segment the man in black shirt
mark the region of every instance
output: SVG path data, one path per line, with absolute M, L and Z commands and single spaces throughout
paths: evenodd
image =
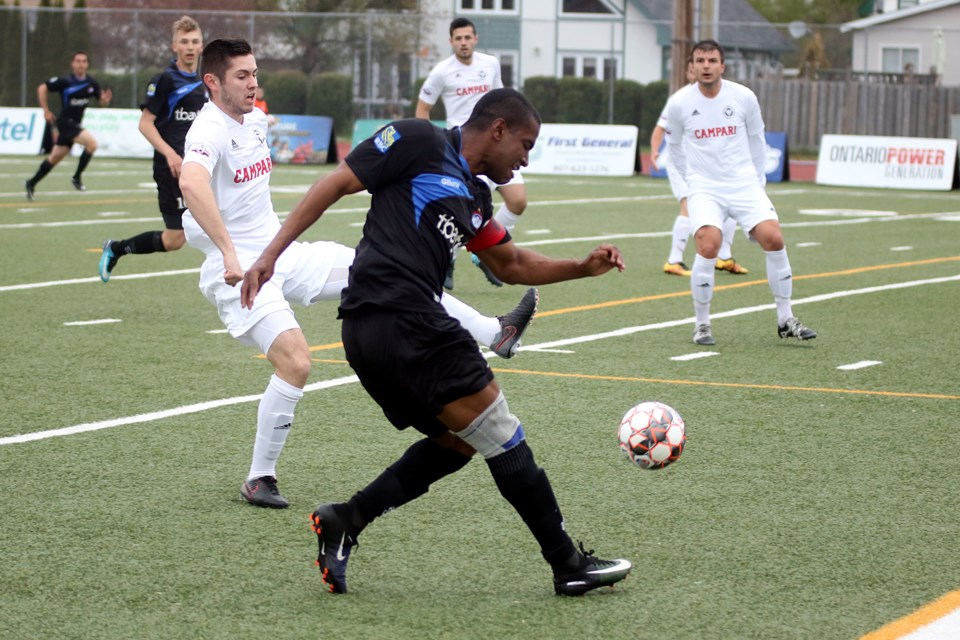
M 395 121 L 358 146 L 335 171 L 317 182 L 291 213 L 277 235 L 245 274 L 240 302 L 250 308 L 261 285 L 269 279 L 279 254 L 342 196 L 366 189 L 374 196 L 341 301 L 342 335 L 347 358 L 365 388 L 397 429 L 412 426 L 425 435 L 370 484 L 346 502 L 321 504 L 311 516 L 320 548 L 318 562 L 330 592 L 346 593 L 346 562 L 360 532 L 377 517 L 426 493 L 433 483 L 463 468 L 477 451 L 483 456 L 502 496 L 514 507 L 538 542 L 553 571 L 555 593 L 575 596 L 622 580 L 632 568 L 627 560 L 602 560 L 576 548 L 567 533 L 548 478 L 534 460 L 519 420 L 511 413 L 491 371 L 469 334 L 438 304 L 448 266 L 461 245 L 476 253 L 499 279 L 507 283 L 537 285 L 599 275 L 625 266 L 618 248 L 601 244 L 583 260 L 553 259 L 515 245 L 506 230 L 494 220 L 489 187 L 475 176 L 484 175 L 501 185 L 526 163 L 540 131 L 540 117 L 529 101 L 513 89 L 498 89 L 484 95 L 463 127 L 445 131 L 419 119 Z
M 107 283 L 117 262 L 123 255 L 173 251 L 180 249 L 185 243 L 182 218 L 185 206 L 179 186 L 179 179 L 186 135 L 197 114 L 207 101 L 206 90 L 197 71 L 203 46 L 202 34 L 198 22 L 189 16 L 183 16 L 172 24 L 173 35 L 172 48 L 176 56 L 169 66 L 149 81 L 138 128 L 155 149 L 153 160 L 153 176 L 157 185 L 159 206 L 166 230 L 145 232 L 127 239 L 105 241 L 98 267 L 101 280 Z
M 25 183 L 27 199 L 33 201 L 36 184 L 52 170 L 68 153 L 74 143 L 81 144 L 84 148 L 75 173 L 72 178 L 72 184 L 79 191 L 85 191 L 81 176 L 97 147 L 96 138 L 81 126 L 84 111 L 93 99 L 97 99 L 102 107 L 108 106 L 112 98 L 111 89 L 103 89 L 95 79 L 87 74 L 89 67 L 89 57 L 85 51 L 78 51 L 73 54 L 71 62 L 72 74 L 68 76 L 54 77 L 39 85 L 37 90 L 39 102 L 47 122 L 56 124 L 59 134 L 51 153 L 41 164 L 35 175 Z M 55 116 L 49 106 L 48 97 L 50 92 L 57 92 L 61 94 L 62 106 L 59 116 Z

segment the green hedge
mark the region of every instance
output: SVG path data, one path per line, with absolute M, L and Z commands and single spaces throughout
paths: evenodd
M 335 73 L 322 73 L 310 80 L 306 104 L 306 113 L 310 115 L 332 116 L 337 136 L 349 137 L 353 131 L 354 113 L 352 93 L 352 79 L 348 76 Z

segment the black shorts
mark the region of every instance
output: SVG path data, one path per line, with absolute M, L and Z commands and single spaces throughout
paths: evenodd
M 444 433 L 448 428 L 436 418 L 447 403 L 482 391 L 495 377 L 472 336 L 438 304 L 434 313 L 405 313 L 380 307 L 368 306 L 342 313 L 342 337 L 347 359 L 367 391 L 380 406 L 388 419 L 398 430 L 412 426 L 429 437 Z
M 58 136 L 56 142 L 56 146 L 64 146 L 71 147 L 75 139 L 83 130 L 82 126 L 72 120 L 57 121 Z
M 165 159 L 160 162 L 154 161 L 153 174 L 157 187 L 159 208 L 165 224 L 166 229 L 175 230 L 183 230 L 182 215 L 186 208 L 179 185 L 179 180 L 174 178 Z

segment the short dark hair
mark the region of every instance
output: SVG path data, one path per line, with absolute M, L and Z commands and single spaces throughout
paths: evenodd
M 454 30 L 469 27 L 474 31 L 474 34 L 476 34 L 476 28 L 473 22 L 468 19 L 463 17 L 459 17 L 454 19 L 450 24 L 450 35 L 453 35 Z
M 201 59 L 201 78 L 208 73 L 214 75 L 222 82 L 229 67 L 231 59 L 252 54 L 252 48 L 246 40 L 237 38 L 238 39 L 217 39 L 212 41 L 204 47 Z
M 540 114 L 529 100 L 517 90 L 509 88 L 501 88 L 490 91 L 482 96 L 475 106 L 469 118 L 463 127 L 478 130 L 486 130 L 497 118 L 503 118 L 508 128 L 512 128 L 525 125 L 531 121 L 541 124 Z
M 693 56 L 693 52 L 698 51 L 702 51 L 707 52 L 716 51 L 719 53 L 721 62 L 724 62 L 724 51 L 721 45 L 717 41 L 710 39 L 702 40 L 694 44 L 691 50 L 691 60 Z
M 72 54 L 70 60 L 71 58 L 71 63 L 78 55 L 82 55 L 88 58 L 88 62 L 90 57 L 87 51 L 85 50 L 75 50 Z

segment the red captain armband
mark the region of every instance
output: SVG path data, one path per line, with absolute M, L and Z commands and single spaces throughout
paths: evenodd
M 492 217 L 465 246 L 467 250 L 475 253 L 489 248 L 502 243 L 509 239 L 509 235 L 505 228 Z

